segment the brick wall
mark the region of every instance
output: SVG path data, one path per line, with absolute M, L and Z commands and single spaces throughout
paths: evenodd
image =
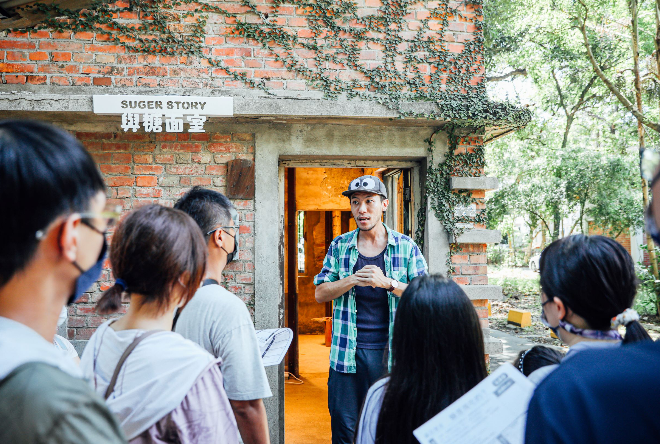
M 0 33 L 0 71 L 2 83 L 11 84 L 117 87 L 140 87 L 245 89 L 245 84 L 229 76 L 226 70 L 199 59 L 179 56 L 131 53 L 122 45 L 110 40 L 108 36 L 91 32 L 52 32 L 40 30 L 28 33 Z M 262 48 L 257 42 L 230 35 L 235 19 L 217 14 L 210 14 L 204 39 L 204 53 L 215 60 L 220 60 L 225 68 L 244 73 L 249 79 L 267 79 L 266 86 L 273 90 L 299 91 L 309 89 L 304 80 L 287 71 L 275 58 L 272 50 Z M 466 42 L 474 39 L 476 34 L 481 32 L 477 25 L 483 18 L 475 14 L 475 5 L 452 1 L 449 6 L 457 8 L 458 14 L 449 16 L 447 26 L 442 25 L 444 17 L 430 18 L 428 35 L 438 35 L 437 31 L 444 31 L 444 47 L 451 54 L 458 54 L 464 50 Z M 285 30 L 303 40 L 315 41 L 308 25 L 309 10 L 292 6 L 281 6 L 277 23 L 285 26 Z M 429 8 L 438 7 L 438 1 L 417 2 L 410 14 L 404 17 L 405 25 L 399 33 L 404 39 L 414 39 L 423 19 L 429 18 Z M 371 70 L 382 64 L 383 54 L 380 44 L 360 42 L 360 64 Z M 475 85 L 483 81 L 483 61 L 479 55 L 476 66 L 465 66 L 461 63 L 460 69 L 473 74 L 470 85 Z M 357 0 L 358 15 L 375 14 L 382 3 L 378 0 Z M 341 79 L 348 80 L 359 76 L 345 65 L 327 62 L 325 68 L 336 72 Z M 419 74 L 427 81 L 433 76 L 437 76 L 446 84 L 452 72 L 437 72 L 427 65 L 421 64 Z M 244 13 L 248 9 L 238 1 L 222 1 L 215 4 L 231 12 Z M 310 51 L 299 49 L 295 53 L 311 71 L 318 69 Z M 139 23 L 137 12 L 121 12 L 121 22 L 130 27 Z M 265 1 L 257 8 L 262 12 L 272 11 L 272 7 Z M 246 20 L 254 22 L 258 17 L 245 15 Z M 183 13 L 190 5 L 174 8 Z M 114 4 L 125 8 L 128 4 L 121 1 Z M 474 63 L 474 53 L 465 55 Z
M 486 244 L 459 244 L 458 248 L 452 256 L 452 263 L 454 271 L 452 275 L 455 282 L 461 285 L 488 285 Z M 475 148 L 483 146 L 483 137 L 478 135 L 473 135 L 466 137 L 461 137 L 458 142 L 455 152 L 456 154 L 467 153 L 473 153 Z M 473 300 L 473 304 L 480 319 L 480 323 L 483 328 L 488 328 L 488 300 L 484 299 Z M 481 190 L 472 190 L 472 197 L 477 199 L 476 208 L 479 211 L 485 210 L 485 191 Z M 474 228 L 486 228 L 484 224 L 474 224 Z M 483 170 L 477 169 L 473 174 L 483 174 Z
M 238 158 L 254 159 L 254 135 L 247 133 L 183 133 L 179 134 L 163 133 L 84 132 L 76 134 L 96 160 L 108 186 L 108 201 L 121 205 L 126 212 L 145 204 L 155 203 L 170 206 L 192 186 L 199 185 L 224 193 L 227 161 Z M 240 214 L 240 253 L 238 258 L 228 266 L 224 275 L 226 287 L 242 299 L 253 314 L 254 304 L 254 204 L 253 200 L 232 200 Z M 76 304 L 69 307 L 68 338 L 74 340 L 84 340 L 89 338 L 96 328 L 107 318 L 95 314 L 95 304 L 102 291 L 115 283 L 107 263 L 99 283 Z

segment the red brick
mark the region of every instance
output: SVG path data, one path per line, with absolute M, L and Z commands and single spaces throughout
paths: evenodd
M 87 44 L 85 50 L 86 52 L 111 53 L 125 53 L 126 50 L 124 46 L 118 45 L 105 45 Z
M 109 77 L 96 77 L 94 78 L 93 79 L 93 84 L 97 86 L 112 86 L 112 79 Z
M 156 155 L 155 158 L 156 163 L 162 164 L 160 163 L 168 164 L 175 163 L 175 160 L 174 155 Z
M 234 140 L 241 141 L 251 141 L 255 138 L 253 138 L 253 134 L 249 133 L 232 133 L 232 136 Z
M 10 40 L 0 40 L 0 49 L 36 49 L 36 43 L 28 41 Z
M 45 76 L 28 76 L 26 81 L 30 84 L 46 84 L 47 82 L 47 77 Z
M 182 153 L 189 152 L 201 152 L 202 148 L 202 143 L 187 143 L 161 143 L 161 150 L 167 152 L 178 152 Z
M 110 151 L 130 151 L 131 147 L 132 146 L 128 143 L 122 142 L 105 142 L 104 140 L 103 145 L 103 150 Z
M 212 179 L 207 177 L 190 177 L 186 176 L 181 178 L 180 184 L 184 186 L 208 186 L 212 185 Z
M 462 255 L 454 254 L 452 257 L 452 263 L 457 264 L 465 264 L 469 263 L 469 256 L 467 255 Z
M 244 145 L 237 143 L 209 143 L 207 146 L 208 151 L 215 153 L 222 152 L 245 152 Z
M 167 174 L 188 175 L 200 175 L 204 174 L 205 168 L 201 165 L 172 165 L 167 167 Z
M 130 166 L 128 165 L 113 165 L 101 164 L 103 165 L 99 165 L 100 169 L 103 174 L 130 174 Z
M 226 175 L 227 171 L 227 166 L 225 165 L 210 165 L 206 166 L 206 174 L 217 175 Z
M 37 71 L 37 65 L 30 64 L 14 63 L 0 63 L 0 72 L 7 73 L 33 73 Z
M 142 198 L 158 198 L 162 196 L 162 192 L 163 190 L 159 188 L 140 188 L 135 190 L 135 197 Z
M 112 159 L 113 163 L 118 163 L 127 164 L 131 163 L 133 157 L 129 154 L 122 154 L 118 153 L 112 155 Z
M 31 52 L 29 55 L 29 59 L 32 61 L 40 61 L 49 60 L 49 56 L 47 52 L 38 51 L 36 52 Z
M 119 186 L 132 186 L 134 183 L 134 179 L 133 177 L 123 176 L 110 176 L 105 179 L 105 181 L 107 185 L 112 187 Z
M 487 267 L 485 266 L 467 266 L 465 265 L 461 267 L 461 274 L 466 275 L 480 274 L 484 274 L 484 276 L 487 272 Z
M 471 280 L 473 285 L 488 285 L 488 276 L 473 276 Z
M 58 51 L 79 52 L 83 51 L 83 44 L 81 43 L 70 41 L 41 41 L 39 45 L 39 49 L 45 51 Z
M 157 185 L 157 177 L 155 176 L 137 176 L 135 179 L 136 185 L 139 187 L 152 187 Z
M 460 285 L 469 285 L 470 283 L 470 281 L 469 277 L 459 276 L 455 276 L 454 278 L 453 276 L 453 281 Z
M 28 59 L 28 53 L 20 51 L 7 51 L 5 57 L 7 61 L 15 61 L 19 62 L 22 61 L 27 61 Z
M 10 84 L 25 84 L 26 82 L 26 76 L 22 75 L 5 75 L 5 83 Z
M 55 62 L 64 62 L 71 61 L 73 55 L 69 52 L 53 52 L 52 55 L 52 60 Z
M 486 264 L 487 262 L 487 256 L 484 254 L 476 255 L 478 254 L 472 254 L 474 255 L 470 255 L 470 263 L 473 264 Z
M 161 165 L 135 165 L 134 168 L 134 173 L 137 174 L 162 174 L 164 169 L 165 168 Z
M 153 155 L 135 155 L 133 160 L 136 164 L 140 164 L 153 163 Z

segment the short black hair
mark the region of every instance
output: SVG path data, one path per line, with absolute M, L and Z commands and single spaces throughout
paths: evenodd
M 598 235 L 588 236 L 581 234 L 576 234 L 555 241 L 543 250 L 540 259 L 540 281 L 541 289 L 549 299 L 557 297 L 568 307 L 588 323 L 588 328 L 598 330 L 610 330 L 611 320 L 628 308 L 632 308 L 639 283 L 632 257 L 621 244 L 610 238 Z M 626 333 L 623 344 L 651 339 L 639 322 L 635 321 L 626 325 Z
M 228 198 L 222 194 L 216 191 L 195 186 L 176 202 L 173 208 L 183 211 L 193 218 L 202 231 L 206 239 L 208 232 L 213 230 L 220 225 L 225 225 L 232 220 L 231 213 L 234 207 Z
M 0 286 L 4 285 L 18 272 L 25 268 L 32 258 L 39 243 L 35 233 L 46 228 L 61 215 L 88 210 L 91 201 L 98 192 L 106 190 L 104 181 L 93 159 L 78 140 L 68 132 L 49 124 L 36 121 L 16 120 L 0 120 L 0 199 L 4 216 L 0 218 L 0 232 L 4 234 L 0 245 Z

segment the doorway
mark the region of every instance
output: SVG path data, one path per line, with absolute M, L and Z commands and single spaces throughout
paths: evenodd
M 330 441 L 330 418 L 327 407 L 327 385 L 330 346 L 326 339 L 331 332 L 327 331 L 331 324 L 324 321 L 332 315 L 332 303 L 318 304 L 314 298 L 315 287 L 312 281 L 322 268 L 323 260 L 333 239 L 343 233 L 353 230 L 356 226 L 350 211 L 350 201 L 340 193 L 345 190 L 352 179 L 367 174 L 379 177 L 386 185 L 390 205 L 383 219 L 390 228 L 412 237 L 414 224 L 413 180 L 416 169 L 412 166 L 392 168 L 287 167 L 284 172 L 284 277 L 285 325 L 294 331 L 294 338 L 285 361 L 285 428 L 285 442 L 326 443 Z

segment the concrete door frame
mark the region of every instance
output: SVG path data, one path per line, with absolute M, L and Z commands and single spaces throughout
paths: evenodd
M 258 126 L 255 132 L 255 242 L 254 258 L 255 270 L 255 323 L 257 329 L 280 327 L 284 325 L 284 171 L 287 166 L 360 167 L 386 166 L 393 167 L 413 167 L 413 194 L 421 196 L 420 179 L 425 172 L 429 157 L 428 146 L 425 141 L 435 130 L 431 127 L 405 127 L 305 124 L 285 125 Z M 266 401 L 272 444 L 284 444 L 284 363 L 277 367 L 266 368 L 273 396 Z M 429 224 L 429 212 L 427 207 L 427 222 L 426 237 L 430 238 L 429 227 L 435 232 L 443 228 L 437 224 Z M 442 266 L 429 261 L 430 267 L 442 271 Z M 446 257 L 446 251 L 436 251 L 433 256 Z M 419 207 L 418 198 L 414 210 L 416 215 Z

